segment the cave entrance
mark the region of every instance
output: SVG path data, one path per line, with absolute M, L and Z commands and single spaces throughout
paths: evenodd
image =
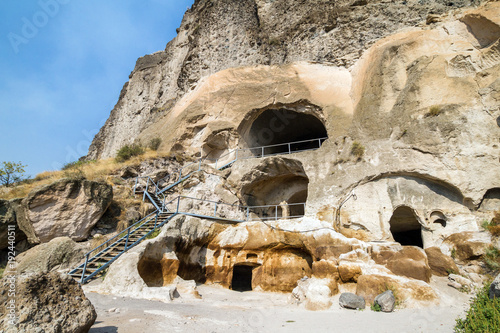
M 405 206 L 401 206 L 396 209 L 393 214 L 389 222 L 390 226 L 390 230 L 393 236 L 394 240 L 404 246 L 417 246 L 423 248 L 422 231 L 421 225 L 418 220 L 413 210 L 409 207 Z
M 322 121 L 314 115 L 301 112 L 297 112 L 286 108 L 278 108 L 276 109 L 268 109 L 262 112 L 251 124 L 248 134 L 244 136 L 249 147 L 266 147 L 262 149 L 251 150 L 253 155 L 260 156 L 266 156 L 286 153 L 290 153 L 319 148 L 328 136 L 326 128 Z
M 241 193 L 246 205 L 252 207 L 250 212 L 256 215 L 263 220 L 270 220 L 282 218 L 296 218 L 304 216 L 305 212 L 305 204 L 307 201 L 309 180 L 300 161 L 286 158 L 276 157 L 265 160 L 250 173 L 245 176 L 248 180 Z
M 255 266 L 243 265 L 235 265 L 233 268 L 233 275 L 232 279 L 231 288 L 233 290 L 242 292 L 247 291 L 252 291 L 252 273 Z

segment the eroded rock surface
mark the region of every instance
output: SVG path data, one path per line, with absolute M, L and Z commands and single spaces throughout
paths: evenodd
M 1 327 L 7 332 L 31 333 L 41 331 L 51 333 L 69 332 L 74 333 L 86 333 L 95 322 L 97 315 L 93 306 L 83 293 L 80 285 L 69 276 L 56 273 L 42 273 L 27 275 L 19 275 L 16 280 L 16 295 L 15 306 L 17 310 L 18 321 L 15 326 L 9 324 L 7 307 L 9 284 L 9 280 L 5 278 L 1 280 L 0 302 L 2 316 L 0 320 Z
M 85 249 L 80 245 L 75 242 L 68 237 L 60 237 L 52 239 L 49 243 L 40 244 L 17 256 L 16 260 L 18 264 L 17 269 L 18 274 L 49 272 L 55 270 L 63 270 L 72 268 L 81 262 L 84 257 Z
M 26 198 L 22 200 L 19 216 L 29 223 L 38 242 L 47 242 L 54 238 L 66 236 L 76 241 L 86 240 L 92 229 L 111 203 L 113 194 L 111 185 L 85 180 L 78 180 L 64 179 L 43 187 L 30 193 Z

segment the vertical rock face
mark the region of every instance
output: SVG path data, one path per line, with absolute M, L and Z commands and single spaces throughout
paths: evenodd
M 302 61 L 308 61 L 344 67 L 351 67 L 365 50 L 379 39 L 403 28 L 415 26 L 426 19 L 430 12 L 438 15 L 451 9 L 471 5 L 472 1 L 455 1 L 451 3 L 444 1 L 411 1 L 398 3 L 383 1 L 335 1 L 319 0 L 292 2 L 287 1 L 247 0 L 242 1 L 226 0 L 199 0 L 186 12 L 177 36 L 167 44 L 165 50 L 140 58 L 130 76 L 130 81 L 124 85 L 119 100 L 106 123 L 93 141 L 87 157 L 91 159 L 111 157 L 123 145 L 131 142 L 150 125 L 160 118 L 168 114 L 179 98 L 199 84 L 200 80 L 222 70 L 244 66 L 267 65 L 278 65 Z
M 17 223 L 14 205 L 10 202 L 6 200 L 0 200 L 0 249 L 5 249 L 9 244 L 8 239 L 9 229 L 9 225 L 15 228 L 15 239 L 16 243 L 26 239 L 26 236 L 23 231 L 19 230 Z

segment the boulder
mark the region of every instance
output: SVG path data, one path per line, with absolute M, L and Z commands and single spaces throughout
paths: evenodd
M 448 247 L 455 258 L 459 260 L 464 261 L 474 260 L 485 254 L 486 249 L 491 243 L 491 237 L 489 233 L 467 232 L 461 232 L 453 234 L 448 237 L 443 241 L 443 245 Z
M 403 249 L 397 252 L 387 260 L 386 267 L 391 270 L 394 274 L 408 277 L 428 282 L 430 281 L 431 273 L 431 269 L 428 264 L 425 252 L 420 248 L 413 246 L 404 246 Z
M 365 299 L 361 296 L 351 293 L 343 293 L 340 295 L 339 302 L 340 306 L 344 308 L 351 309 L 364 309 L 366 305 Z
M 134 178 L 138 176 L 138 172 L 135 168 L 131 166 L 127 166 L 120 170 L 120 177 L 125 179 L 128 178 Z
M 427 256 L 429 265 L 431 269 L 433 274 L 439 276 L 447 276 L 451 273 L 456 273 L 460 271 L 457 266 L 451 257 L 442 253 L 439 247 L 431 247 L 424 250 Z
M 490 299 L 496 298 L 500 298 L 500 274 L 498 274 L 491 284 L 489 290 L 489 295 Z
M 94 308 L 86 297 L 80 285 L 68 275 L 51 272 L 17 276 L 15 305 L 19 321 L 13 325 L 9 321 L 8 303 L 13 299 L 9 299 L 9 290 L 11 282 L 8 277 L 0 280 L 0 312 L 2 316 L 0 320 L 0 327 L 6 332 L 35 332 L 58 333 L 62 332 L 87 333 L 98 317 Z
M 394 311 L 395 306 L 396 302 L 393 292 L 390 290 L 388 290 L 375 297 L 374 303 L 379 305 L 382 312 L 390 312 Z
M 450 274 L 448 277 L 449 280 L 448 285 L 458 290 L 467 291 L 467 292 L 471 290 L 473 286 L 473 282 L 467 278 L 464 277 L 456 274 Z
M 342 282 L 346 283 L 351 282 L 357 282 L 358 278 L 362 273 L 361 267 L 357 264 L 346 262 L 341 262 L 338 268 L 339 274 L 342 281 Z
M 127 209 L 125 214 L 125 218 L 129 226 L 141 219 L 141 214 L 133 207 L 131 207 Z
M 323 260 L 313 262 L 312 267 L 312 271 L 313 277 L 320 278 L 320 279 L 327 278 L 333 278 L 337 280 L 339 279 L 339 275 L 338 266 L 336 262 L 331 260 L 327 260 L 321 259 Z
M 328 278 L 323 279 L 315 278 L 308 278 L 306 277 L 298 281 L 296 289 L 294 288 L 290 297 L 293 303 L 300 304 L 304 304 L 306 309 L 315 311 L 328 309 L 332 305 L 331 298 L 332 294 L 338 292 L 336 281 Z
M 374 302 L 376 296 L 387 290 L 393 290 L 396 298 L 399 299 L 404 300 L 406 305 L 411 305 L 414 303 L 425 305 L 435 304 L 438 299 L 437 295 L 433 289 L 426 283 L 419 280 L 415 280 L 397 276 L 391 277 L 385 275 L 369 274 L 359 276 L 359 278 L 356 286 L 356 294 L 365 298 L 366 301 L 371 303 Z
M 85 180 L 63 179 L 33 191 L 22 201 L 22 207 L 25 212 L 25 216 L 32 226 L 35 235 L 39 242 L 47 242 L 54 238 L 66 236 L 76 241 L 86 240 L 89 237 L 91 229 L 95 226 L 110 204 L 113 196 L 112 188 L 109 184 Z
M 68 237 L 59 237 L 51 240 L 50 242 L 38 245 L 19 255 L 16 259 L 18 263 L 17 270 L 19 274 L 28 273 L 34 273 L 47 272 L 55 270 L 72 268 L 73 267 L 83 260 L 85 251 L 83 247 L 72 240 Z
M 15 211 L 14 207 L 10 201 L 0 199 L 0 250 L 7 248 L 9 244 L 8 239 L 9 225 L 14 227 L 15 233 L 15 243 L 18 243 L 27 238 L 23 231 L 18 228 Z

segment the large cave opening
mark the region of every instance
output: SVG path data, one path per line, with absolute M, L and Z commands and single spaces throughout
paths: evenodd
M 290 153 L 320 148 L 328 136 L 324 123 L 320 118 L 320 109 L 315 106 L 298 104 L 300 105 L 278 105 L 256 112 L 240 125 L 239 131 L 245 142 L 248 147 L 263 147 L 259 149 L 252 149 L 251 153 L 256 156 L 266 156 L 285 153 Z
M 390 230 L 393 236 L 394 240 L 404 246 L 417 246 L 423 248 L 422 231 L 421 225 L 418 220 L 414 212 L 410 207 L 406 206 L 399 206 L 394 212 L 389 222 L 390 226 Z
M 233 268 L 233 273 L 231 285 L 232 290 L 244 292 L 245 291 L 252 291 L 252 273 L 255 266 L 243 265 L 235 265 Z

